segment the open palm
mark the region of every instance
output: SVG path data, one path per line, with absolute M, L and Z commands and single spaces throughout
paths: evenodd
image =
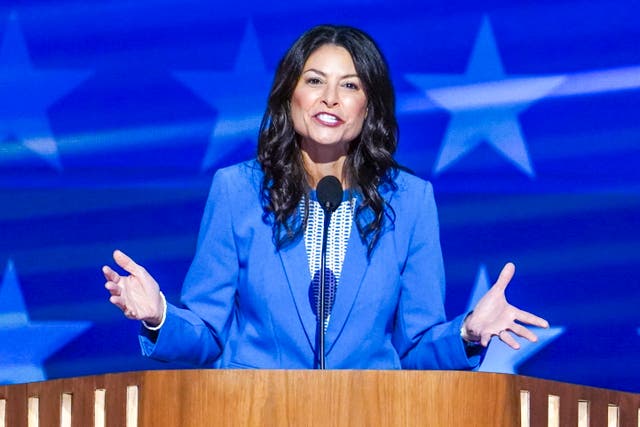
M 537 341 L 537 336 L 524 325 L 531 325 L 546 328 L 550 325 L 545 319 L 511 305 L 506 299 L 505 292 L 515 272 L 515 267 L 513 263 L 507 263 L 502 270 L 496 282 L 491 288 L 478 302 L 471 313 L 466 318 L 463 327 L 463 338 L 469 341 L 480 342 L 483 346 L 487 346 L 492 336 L 498 336 L 501 340 L 514 349 L 518 349 L 520 346 L 511 333 L 515 334 L 534 342 Z
M 116 250 L 113 255 L 114 261 L 130 275 L 121 276 L 109 266 L 103 266 L 102 271 L 107 281 L 104 286 L 110 293 L 110 302 L 119 307 L 128 318 L 145 321 L 150 326 L 158 325 L 161 321 L 163 313 L 163 301 L 158 284 L 145 268 L 139 265 L 121 251 Z

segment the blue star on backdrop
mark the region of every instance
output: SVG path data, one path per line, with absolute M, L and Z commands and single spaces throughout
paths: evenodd
M 46 372 L 43 365 L 46 359 L 90 327 L 92 323 L 84 321 L 71 322 L 63 321 L 32 321 L 29 317 L 13 262 L 9 261 L 4 272 L 3 280 L 0 289 L 0 362 L 0 383 L 18 383 L 43 380 L 47 378 Z
M 228 72 L 212 71 L 182 71 L 175 73 L 181 81 L 202 97 L 218 111 L 218 115 L 202 165 L 203 170 L 209 169 L 218 161 L 233 153 L 241 144 L 250 144 L 255 140 L 262 117 L 273 73 L 267 71 L 260 50 L 257 36 L 253 24 L 248 24 L 233 70 Z
M 532 178 L 535 174 L 517 115 L 532 103 L 548 94 L 563 81 L 563 77 L 509 77 L 505 74 L 489 20 L 484 17 L 465 75 L 406 74 L 406 78 L 418 87 L 436 104 L 449 111 L 452 116 L 433 171 L 435 175 L 439 174 L 481 143 L 486 142 L 524 173 Z
M 24 147 L 58 170 L 62 169 L 56 141 L 53 135 L 47 114 L 47 110 L 54 102 L 87 77 L 87 72 L 60 70 L 43 70 L 34 68 L 31 63 L 25 41 L 19 25 L 17 14 L 13 12 L 8 19 L 0 51 L 0 155 L 0 162 L 10 161 L 19 156 L 25 156 L 20 147 Z

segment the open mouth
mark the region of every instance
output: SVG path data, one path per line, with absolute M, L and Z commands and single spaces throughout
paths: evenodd
M 338 117 L 334 115 L 326 113 L 320 113 L 314 116 L 317 120 L 323 124 L 330 126 L 334 126 L 337 125 L 343 121 Z

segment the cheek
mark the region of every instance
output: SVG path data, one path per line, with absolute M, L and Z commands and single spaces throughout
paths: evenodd
M 367 105 L 367 98 L 361 94 L 355 94 L 344 98 L 343 102 L 345 107 L 349 110 L 354 117 L 359 116 L 364 116 L 366 111 Z
M 303 125 L 304 121 L 303 116 L 304 118 L 303 110 L 299 103 L 294 99 L 292 97 L 290 109 L 290 113 L 291 119 L 293 123 L 294 129 L 299 130 Z
M 354 125 L 361 129 L 366 118 L 367 112 L 366 103 L 359 102 L 354 105 L 352 110 L 353 112 L 352 116 L 354 121 Z
M 290 103 L 290 112 L 294 127 L 294 128 L 298 128 L 304 124 L 305 113 L 309 107 L 309 97 L 297 90 L 296 90 L 292 96 Z

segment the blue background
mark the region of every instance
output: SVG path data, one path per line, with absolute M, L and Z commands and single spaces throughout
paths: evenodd
M 434 184 L 441 223 L 441 234 L 448 282 L 447 311 L 451 317 L 467 309 L 496 277 L 505 261 L 515 261 L 518 273 L 507 291 L 509 300 L 548 319 L 552 326 L 536 345 L 513 352 L 494 342 L 482 369 L 640 392 L 640 273 L 640 48 L 640 9 L 636 1 L 433 1 L 429 2 L 344 0 L 319 3 L 179 1 L 2 1 L 0 13 L 0 384 L 109 372 L 176 367 L 140 357 L 136 336 L 139 324 L 125 319 L 108 301 L 100 269 L 116 247 L 125 251 L 155 275 L 170 301 L 177 302 L 182 281 L 194 252 L 197 232 L 211 177 L 216 168 L 253 157 L 257 127 L 277 61 L 297 36 L 312 25 L 329 22 L 356 25 L 373 35 L 387 56 L 398 97 L 397 111 L 401 130 L 398 160 Z

